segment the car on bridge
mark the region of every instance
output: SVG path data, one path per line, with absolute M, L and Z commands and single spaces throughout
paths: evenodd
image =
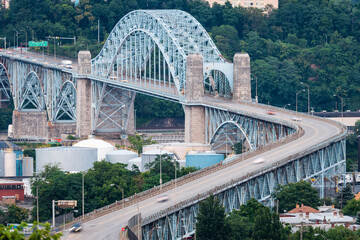
M 69 232 L 80 232 L 82 229 L 82 223 L 80 222 L 76 222 L 78 223 L 73 224 L 69 230 Z
M 267 113 L 269 115 L 276 115 L 275 111 L 271 110 L 267 110 L 266 114 Z
M 254 164 L 260 164 L 266 161 L 265 160 L 264 158 L 259 158 L 253 161 Z

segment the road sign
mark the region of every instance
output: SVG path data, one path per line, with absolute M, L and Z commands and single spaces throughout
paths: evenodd
M 48 41 L 34 42 L 36 41 L 29 41 L 29 47 L 47 47 L 48 45 Z
M 123 233 L 125 230 L 124 226 L 122 229 Z
M 77 205 L 77 201 L 75 200 L 60 200 L 56 201 L 58 202 L 58 207 L 65 208 L 75 208 Z

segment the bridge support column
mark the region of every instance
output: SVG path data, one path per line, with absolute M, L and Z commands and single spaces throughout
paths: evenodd
M 76 130 L 76 134 L 80 137 L 85 137 L 92 134 L 92 130 L 91 125 L 92 127 L 91 119 L 92 121 L 91 108 L 91 80 L 84 78 L 78 78 L 77 81 L 77 101 Z M 78 70 L 79 74 L 91 74 L 91 55 L 89 51 L 80 51 L 78 55 Z
M 205 143 L 205 108 L 202 106 L 196 106 L 196 102 L 198 102 L 203 99 L 204 95 L 203 70 L 203 60 L 202 55 L 198 54 L 190 54 L 187 59 L 186 86 L 186 94 L 187 104 L 185 107 L 185 142 L 200 143 Z
M 240 101 L 246 100 L 247 101 L 251 101 L 251 88 L 250 67 L 250 58 L 248 54 L 246 53 L 236 53 L 234 57 L 233 66 L 233 101 L 239 102 Z
M 13 113 L 12 126 L 13 132 L 13 138 L 18 139 L 48 139 L 48 126 L 47 115 L 46 111 L 20 111 L 14 110 Z

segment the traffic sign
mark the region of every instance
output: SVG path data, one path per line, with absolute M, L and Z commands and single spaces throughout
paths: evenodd
M 122 229 L 123 233 L 125 230 L 124 226 Z
M 29 41 L 29 47 L 47 47 L 48 45 L 48 41 L 34 42 L 36 41 Z
M 77 205 L 77 201 L 75 200 L 58 200 L 58 207 L 65 208 L 75 208 Z

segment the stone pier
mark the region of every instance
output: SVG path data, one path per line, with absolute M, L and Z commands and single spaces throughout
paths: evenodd
M 233 66 L 233 101 L 239 102 L 244 100 L 247 101 L 251 101 L 251 88 L 250 67 L 250 58 L 248 54 L 246 53 L 236 53 L 234 57 Z
M 46 111 L 20 111 L 14 110 L 13 113 L 12 126 L 13 124 L 13 138 L 18 139 L 48 139 L 48 126 L 47 115 Z
M 202 55 L 198 54 L 190 54 L 187 59 L 186 86 L 186 97 L 188 105 L 185 106 L 185 142 L 194 143 L 205 143 L 205 110 L 203 106 L 196 106 L 196 102 L 202 100 L 204 96 L 203 71 L 203 60 Z
M 79 137 L 86 137 L 92 134 L 92 127 L 91 104 L 91 80 L 84 78 L 78 78 L 77 81 L 77 103 L 76 107 L 77 111 L 76 126 L 76 135 Z M 91 55 L 89 51 L 80 51 L 78 55 L 78 73 L 86 75 L 91 73 Z

